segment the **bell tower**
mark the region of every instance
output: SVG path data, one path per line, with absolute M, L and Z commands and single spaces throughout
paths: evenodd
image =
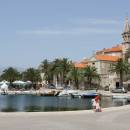
M 124 32 L 122 34 L 123 40 L 124 38 L 124 43 L 129 43 L 130 45 L 130 28 L 128 18 L 127 16 L 126 19 L 124 28 Z
M 128 49 L 130 49 L 130 28 L 129 24 L 128 17 L 126 17 L 124 29 L 124 33 L 123 31 L 122 36 L 124 41 L 123 44 L 123 57 L 125 60 L 125 56 L 126 54 Z

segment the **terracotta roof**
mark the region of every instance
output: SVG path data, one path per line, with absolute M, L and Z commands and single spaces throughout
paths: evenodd
M 110 61 L 114 62 L 119 60 L 120 57 L 116 56 L 104 55 L 96 55 L 95 57 L 97 60 Z
M 84 59 L 79 63 L 88 64 L 88 59 Z
M 102 50 L 96 52 L 96 54 L 108 53 L 113 52 L 121 52 L 123 48 L 123 46 L 122 45 L 118 45 L 116 46 L 115 46 L 111 48 L 105 48 Z
M 87 65 L 88 64 L 80 63 L 76 63 L 73 65 L 77 68 L 85 68 Z
M 85 58 L 83 60 L 79 62 L 75 62 L 74 65 L 76 68 L 85 68 L 88 64 L 88 60 L 89 59 Z
M 110 52 L 118 52 L 122 51 L 122 45 L 120 45 L 110 48 L 104 50 L 104 52 L 107 52 L 105 53 Z

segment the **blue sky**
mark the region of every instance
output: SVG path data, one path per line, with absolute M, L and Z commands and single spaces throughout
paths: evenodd
M 9 66 L 24 68 L 31 67 L 37 67 L 40 63 L 40 62 L 46 58 L 52 60 L 59 57 L 66 57 L 71 59 L 75 61 L 80 61 L 82 58 L 91 56 L 92 52 L 106 47 L 110 47 L 114 45 L 118 44 L 122 42 L 121 34 L 123 30 L 126 15 L 130 16 L 130 0 L 0 0 L 0 67 Z

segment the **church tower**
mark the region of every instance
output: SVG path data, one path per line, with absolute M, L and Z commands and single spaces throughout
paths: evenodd
M 127 51 L 130 47 L 130 28 L 129 24 L 128 17 L 126 17 L 124 29 L 124 33 L 123 31 L 122 36 L 124 41 L 123 44 L 123 57 L 125 60 L 125 56 L 127 52 Z
M 122 37 L 123 37 L 125 43 L 130 43 L 130 28 L 128 18 L 127 16 L 126 18 L 124 32 L 122 33 Z

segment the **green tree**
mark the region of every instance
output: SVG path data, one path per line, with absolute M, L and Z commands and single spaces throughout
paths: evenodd
M 93 80 L 94 81 L 95 80 L 100 80 L 100 77 L 98 73 L 97 74 L 97 69 L 95 67 L 87 66 L 87 67 L 83 69 L 84 82 L 85 81 L 87 81 L 89 85 L 90 89 L 92 85 Z
M 66 84 L 66 78 L 67 74 L 70 70 L 72 66 L 72 62 L 67 59 L 68 58 L 62 58 L 64 59 L 59 59 L 59 61 L 56 68 L 60 75 L 61 84 Z
M 1 77 L 2 80 L 6 80 L 10 82 L 11 83 L 16 80 L 20 79 L 21 78 L 20 73 L 21 72 L 16 71 L 18 70 L 12 67 L 8 67 L 10 68 L 5 69 L 2 74 Z
M 23 71 L 23 79 L 24 81 L 28 81 L 28 80 L 32 82 L 33 84 L 41 81 L 40 71 L 36 69 L 32 68 L 28 68 L 24 73 Z
M 68 73 L 66 78 L 72 82 L 77 89 L 79 89 L 79 85 L 83 77 L 82 76 L 81 70 L 77 68 L 74 66 L 73 66 Z
M 57 58 L 58 59 L 56 59 L 53 61 L 53 65 L 52 69 L 53 73 L 56 78 L 58 84 L 60 84 L 61 80 L 61 71 L 59 66 L 61 65 L 61 60 Z
M 50 62 L 46 59 L 41 63 L 40 68 L 40 70 L 43 74 L 44 72 L 44 79 L 47 85 L 47 81 L 48 83 L 52 82 L 53 78 L 52 67 L 52 63 Z
M 124 74 L 128 74 L 129 70 L 130 72 L 130 67 L 129 63 L 125 60 L 121 59 L 119 59 L 117 63 L 113 63 L 110 70 L 112 72 L 117 72 L 115 73 L 119 74 L 120 82 L 120 86 L 124 86 L 123 85 Z

